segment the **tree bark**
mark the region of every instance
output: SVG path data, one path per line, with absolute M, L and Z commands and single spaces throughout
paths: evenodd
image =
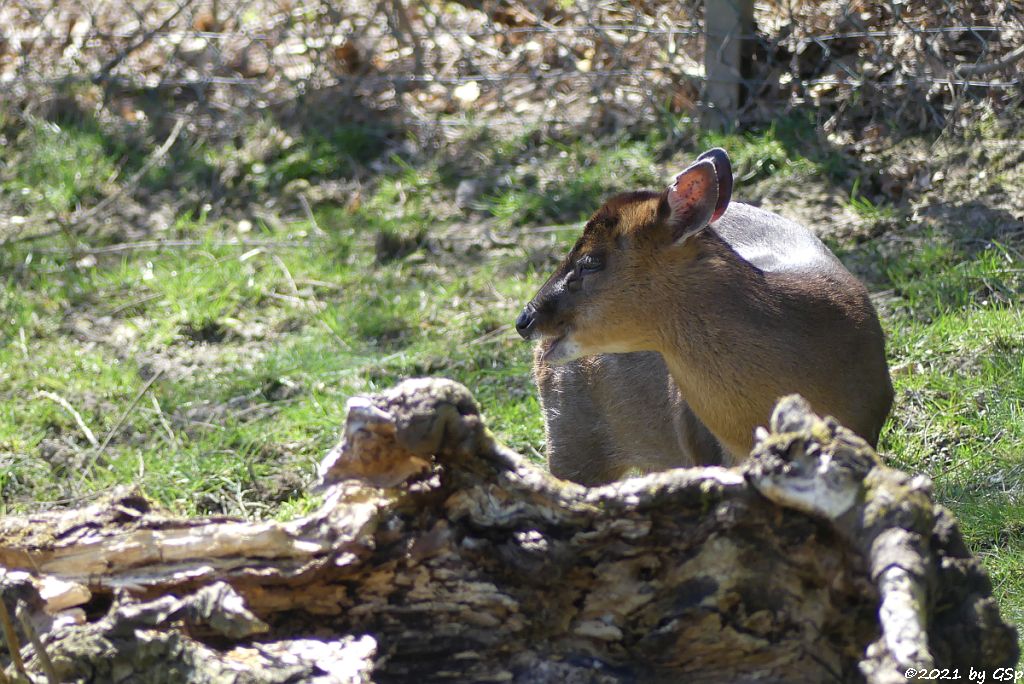
M 467 389 L 448 380 L 412 380 L 377 396 L 352 399 L 343 439 L 322 464 L 324 504 L 310 516 L 287 522 L 248 523 L 221 518 L 179 519 L 156 512 L 144 498 L 127 491 L 88 508 L 0 520 L 0 585 L 8 611 L 28 614 L 60 681 L 113 682 L 668 682 L 905 682 L 907 668 L 993 668 L 1017 662 L 1016 632 L 1001 620 L 987 576 L 965 547 L 951 514 L 931 501 L 928 481 L 885 467 L 868 445 L 830 419 L 820 419 L 796 396 L 782 400 L 743 468 L 679 469 L 589 489 L 554 478 L 494 441 Z M 44 664 L 24 630 L 4 654 L 7 678 L 18 675 L 9 650 L 19 650 L 27 678 L 45 682 Z

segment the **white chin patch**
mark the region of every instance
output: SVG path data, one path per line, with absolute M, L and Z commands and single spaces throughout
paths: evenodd
M 552 365 L 562 365 L 570 362 L 584 355 L 581 346 L 567 335 L 554 341 L 548 348 L 542 359 Z

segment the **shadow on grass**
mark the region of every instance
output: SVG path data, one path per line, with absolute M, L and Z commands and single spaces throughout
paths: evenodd
M 336 179 L 371 180 L 380 171 L 372 163 L 391 155 L 405 134 L 396 115 L 367 108 L 358 100 L 343 100 L 337 92 L 323 91 L 231 121 L 217 122 L 217 112 L 184 108 L 194 98 L 166 89 L 103 93 L 105 107 L 99 110 L 93 102 L 98 93 L 87 86 L 68 84 L 57 88 L 56 95 L 43 107 L 32 112 L 8 108 L 0 112 L 0 134 L 10 141 L 7 158 L 0 167 L 0 201 L 18 213 L 69 212 L 77 208 L 88 209 L 150 163 L 150 167 L 124 196 L 146 207 L 172 199 L 178 215 L 194 219 L 275 199 L 296 181 L 313 182 Z M 196 125 L 188 125 L 156 164 L 150 162 L 156 150 L 165 142 L 179 117 L 191 118 Z

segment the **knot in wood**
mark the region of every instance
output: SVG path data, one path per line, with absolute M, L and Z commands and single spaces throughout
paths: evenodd
M 463 385 L 447 379 L 424 378 L 407 380 L 378 395 L 353 397 L 347 404 L 347 417 L 343 440 L 325 457 L 320 468 L 322 483 L 329 484 L 347 479 L 358 479 L 379 487 L 393 487 L 427 471 L 436 455 L 474 454 L 485 435 L 478 408 L 470 393 Z

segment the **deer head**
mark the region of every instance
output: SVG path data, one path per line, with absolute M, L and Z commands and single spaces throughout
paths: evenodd
M 658 350 L 658 303 L 679 293 L 664 292 L 670 286 L 666 274 L 677 272 L 702 268 L 693 238 L 724 213 L 731 197 L 732 175 L 727 153 L 718 148 L 702 154 L 696 162 L 677 175 L 672 185 L 663 192 L 644 191 L 621 194 L 610 199 L 591 217 L 573 248 L 517 318 L 516 329 L 524 338 L 544 341 L 543 359 L 550 364 L 563 364 L 584 355 Z

